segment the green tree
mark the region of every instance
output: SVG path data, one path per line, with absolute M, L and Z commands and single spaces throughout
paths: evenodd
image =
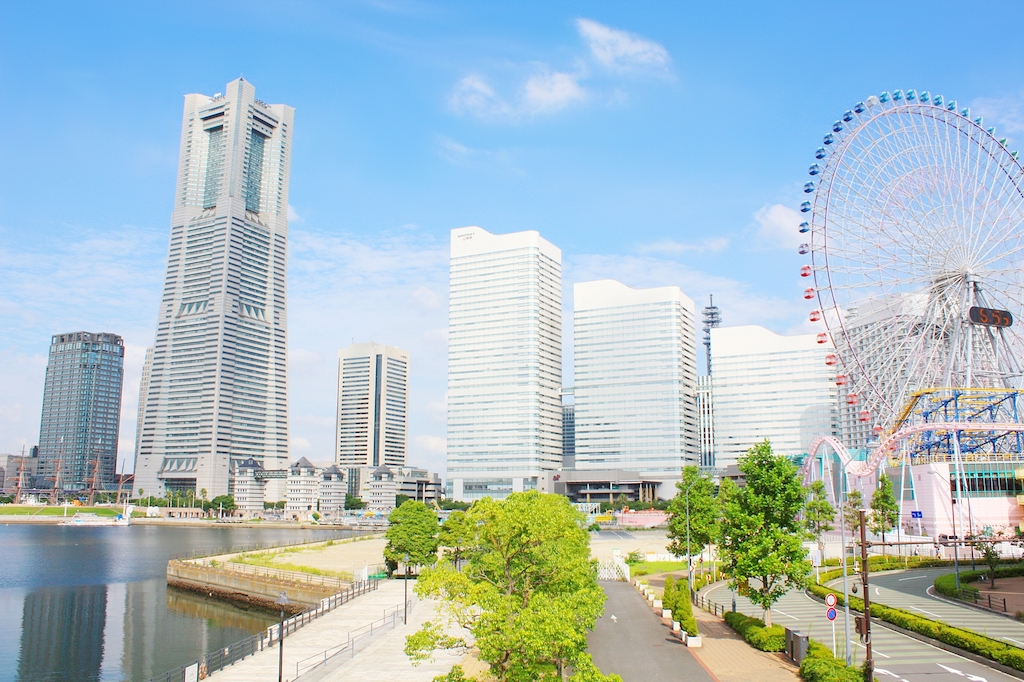
M 356 510 L 365 508 L 366 503 L 356 496 L 355 496 L 346 492 L 344 508 L 347 510 Z
M 395 563 L 402 562 L 412 566 L 432 566 L 437 560 L 438 536 L 438 519 L 436 514 L 423 503 L 415 500 L 407 500 L 404 504 L 391 512 L 388 517 L 390 525 L 385 535 L 387 542 L 384 551 L 385 558 Z M 406 553 L 409 558 L 404 560 Z
M 847 491 L 846 500 L 843 506 L 845 526 L 855 539 L 858 536 L 860 528 L 859 512 L 863 507 L 863 498 L 860 490 L 855 489 Z
M 686 491 L 689 490 L 689 531 L 690 551 L 698 554 L 702 552 L 704 547 L 712 542 L 716 533 L 719 514 L 718 504 L 715 498 L 715 487 L 711 478 L 700 471 L 699 467 L 690 465 L 683 468 L 681 481 L 676 484 L 678 492 L 670 502 L 668 509 L 670 513 L 668 536 L 670 540 L 668 550 L 676 556 L 684 556 L 687 551 L 687 498 Z
M 217 509 L 219 511 L 222 507 L 225 512 L 235 510 L 237 506 L 232 495 L 220 495 L 215 497 L 211 501 L 211 505 L 213 509 Z
M 415 588 L 420 597 L 438 599 L 440 620 L 426 622 L 421 630 L 407 638 L 406 653 L 416 661 L 428 659 L 435 649 L 462 651 L 475 644 L 497 682 L 557 681 L 571 666 L 575 682 L 606 682 L 618 677 L 601 675 L 586 652 L 586 636 L 603 610 L 604 594 L 596 580 L 596 570 L 590 558 L 589 535 L 584 529 L 585 518 L 564 497 L 532 491 L 512 494 L 500 502 L 484 497 L 466 512 L 465 523 L 476 530 L 467 551 L 467 565 L 459 572 L 447 556 L 435 567 L 424 571 Z
M 438 538 L 438 545 L 444 548 L 444 555 L 451 560 L 458 571 L 461 567 L 461 563 L 474 542 L 476 531 L 475 526 L 470 525 L 465 511 L 453 511 L 441 527 Z
M 721 529 L 720 553 L 733 571 L 732 585 L 764 610 L 766 625 L 771 626 L 771 606 L 791 589 L 805 586 L 811 569 L 802 542 L 806 532 L 798 518 L 805 506 L 805 490 L 798 480 L 796 467 L 785 457 L 773 453 L 768 439 L 750 449 L 738 467 L 745 476 L 745 486 L 729 493 Z
M 878 482 L 878 486 L 873 493 L 870 505 L 871 512 L 869 529 L 874 533 L 881 535 L 882 542 L 885 543 L 885 534 L 893 529 L 899 521 L 899 506 L 893 492 L 892 482 L 886 474 L 882 473 Z
M 466 511 L 471 505 L 471 503 L 445 499 L 439 500 L 439 507 L 443 510 L 457 510 Z
M 819 554 L 819 561 L 824 562 L 824 546 L 823 533 L 834 530 L 833 524 L 837 510 L 829 503 L 825 486 L 822 480 L 817 480 L 812 482 L 809 490 L 810 498 L 807 502 L 804 514 L 805 525 L 809 533 L 816 541 Z
M 409 496 L 401 493 L 397 493 L 395 499 L 395 508 L 401 507 L 407 500 L 413 499 Z

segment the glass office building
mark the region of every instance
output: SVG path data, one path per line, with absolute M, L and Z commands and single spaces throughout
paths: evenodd
M 240 78 L 228 84 L 224 93 L 186 96 L 182 124 L 178 172 L 164 289 L 158 312 L 156 335 L 141 430 L 135 485 L 150 494 L 206 490 L 209 497 L 231 493 L 237 465 L 252 458 L 266 470 L 285 470 L 288 465 L 288 403 L 286 279 L 289 177 L 294 108 L 260 101 L 252 84 Z M 267 484 L 267 497 L 273 501 L 284 499 L 284 478 Z
M 558 468 L 562 463 L 561 251 L 534 231 L 495 235 L 477 227 L 465 227 L 451 232 L 447 457 L 447 480 L 451 496 L 458 500 L 473 500 L 486 496 L 501 498 L 512 492 L 536 488 L 539 472 Z
M 38 481 L 43 487 L 65 490 L 102 490 L 116 488 L 115 475 L 123 381 L 124 343 L 120 336 L 107 333 L 74 332 L 52 336 L 46 372 L 39 440 Z
M 636 289 L 611 279 L 574 284 L 575 445 L 577 470 L 612 469 L 635 471 L 677 478 L 683 465 L 700 465 L 700 445 L 696 399 L 696 344 L 693 302 L 676 286 Z
M 826 354 L 833 351 L 830 344 L 818 344 L 815 334 L 782 336 L 758 326 L 712 328 L 713 403 L 715 466 L 721 468 L 734 464 L 755 444 L 768 437 L 776 453 L 795 456 L 805 453 L 816 435 L 838 435 L 838 389 L 834 380 L 834 370 L 824 363 Z

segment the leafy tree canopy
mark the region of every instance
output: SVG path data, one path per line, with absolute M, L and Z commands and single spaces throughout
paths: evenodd
M 774 454 L 768 439 L 750 449 L 738 466 L 745 477 L 745 486 L 725 488 L 723 517 L 720 529 L 719 553 L 733 572 L 732 585 L 765 611 L 765 623 L 771 626 L 771 606 L 792 588 L 805 586 L 811 569 L 802 542 L 805 532 L 798 517 L 803 510 L 805 491 L 798 479 L 795 466 L 783 456 Z
M 859 533 L 860 525 L 859 512 L 863 507 L 863 497 L 860 490 L 855 489 L 847 491 L 846 500 L 843 506 L 843 511 L 846 527 L 849 532 L 855 536 Z
M 818 480 L 812 482 L 809 489 L 810 497 L 806 505 L 804 516 L 807 529 L 810 534 L 818 543 L 820 549 L 823 544 L 823 533 L 834 530 L 833 525 L 837 511 L 827 499 L 827 493 L 824 481 Z
M 426 660 L 435 649 L 464 650 L 472 643 L 479 648 L 481 660 L 491 664 L 490 674 L 500 682 L 554 681 L 561 678 L 560 672 L 572 668 L 576 682 L 607 682 L 618 677 L 601 675 L 586 652 L 586 634 L 603 610 L 604 594 L 596 579 L 596 570 L 590 558 L 589 535 L 583 527 L 585 519 L 564 497 L 532 492 L 514 493 L 501 502 L 486 498 L 475 503 L 450 530 L 458 536 L 449 542 L 467 542 L 465 568 L 458 571 L 448 557 L 422 574 L 415 589 L 421 597 L 439 599 L 441 620 L 426 622 L 421 630 L 407 638 L 406 653 L 416 660 Z M 465 636 L 446 634 L 461 629 Z
M 365 508 L 366 504 L 358 497 L 346 492 L 344 508 L 347 510 L 356 510 Z
M 684 556 L 687 550 L 687 499 L 686 491 L 689 490 L 689 535 L 691 552 L 698 553 L 714 540 L 719 514 L 718 504 L 715 498 L 715 486 L 710 477 L 702 473 L 698 466 L 685 466 L 682 471 L 682 480 L 677 483 L 678 494 L 670 501 L 669 508 L 670 515 L 668 535 L 670 539 L 668 550 L 677 556 Z
M 869 527 L 872 532 L 880 534 L 884 543 L 886 533 L 896 527 L 899 519 L 899 506 L 894 495 L 892 483 L 888 476 L 883 473 L 879 479 L 879 484 L 872 496 L 870 505 L 871 513 Z
M 221 510 L 221 504 L 224 511 L 230 511 L 236 509 L 237 506 L 232 495 L 220 495 L 213 498 L 210 502 L 211 508 Z
M 385 536 L 387 541 L 384 551 L 385 558 L 395 562 L 402 562 L 417 566 L 432 565 L 437 561 L 438 533 L 438 516 L 422 502 L 408 499 L 403 505 L 392 511 L 387 518 L 390 524 Z M 406 563 L 404 558 L 407 553 L 410 559 Z

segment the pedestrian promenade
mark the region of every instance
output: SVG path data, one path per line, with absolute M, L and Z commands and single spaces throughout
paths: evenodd
M 793 682 L 800 679 L 796 668 L 780 654 L 773 654 L 760 651 L 749 645 L 719 617 L 695 607 L 694 613 L 702 639 L 702 647 L 692 650 L 693 654 L 705 665 L 720 682 L 744 682 L 755 678 L 760 682 Z
M 284 642 L 284 681 L 296 681 L 296 663 L 321 655 L 326 650 L 346 643 L 350 632 L 360 630 L 388 614 L 388 622 L 371 637 L 363 636 L 353 655 L 346 653 L 334 661 L 335 669 L 318 679 L 334 682 L 353 679 L 369 682 L 401 679 L 410 682 L 428 682 L 437 675 L 446 673 L 458 661 L 457 657 L 444 654 L 435 655 L 434 661 L 414 667 L 404 653 L 405 637 L 419 629 L 422 623 L 435 615 L 435 603 L 431 601 L 414 601 L 407 626 L 402 624 L 401 606 L 403 599 L 404 583 L 397 580 L 382 580 L 378 590 L 364 595 L 320 618 L 287 637 Z M 208 679 L 218 682 L 255 682 L 277 680 L 279 649 L 274 646 L 213 674 Z M 397 611 L 396 627 L 391 627 L 391 615 L 396 607 Z

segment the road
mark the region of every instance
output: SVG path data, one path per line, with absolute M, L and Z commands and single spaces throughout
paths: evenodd
M 1006 642 L 1024 648 L 1024 623 L 993 613 L 988 613 L 972 607 L 958 605 L 934 596 L 933 581 L 938 576 L 951 572 L 949 568 L 936 568 L 871 575 L 871 598 L 881 603 L 902 609 L 958 627 L 962 627 Z
M 607 596 L 603 614 L 588 637 L 588 651 L 603 674 L 617 673 L 626 682 L 674 682 L 681 679 L 690 682 L 713 682 L 711 677 L 689 651 L 654 614 L 646 602 L 628 582 L 600 582 Z
M 872 643 L 877 679 L 910 682 L 1010 682 L 1018 679 L 881 626 L 877 621 L 872 621 Z M 774 623 L 806 633 L 832 649 L 832 625 L 827 618 L 825 605 L 800 591 L 792 591 L 777 602 L 772 611 Z M 702 595 L 728 607 L 731 603 L 731 592 L 721 583 L 700 591 Z M 742 597 L 737 597 L 737 610 L 750 615 L 763 618 L 763 611 Z M 865 649 L 853 632 L 853 612 L 851 612 L 851 634 L 855 664 L 863 663 Z M 834 626 L 839 650 L 842 656 L 843 616 L 841 610 Z

